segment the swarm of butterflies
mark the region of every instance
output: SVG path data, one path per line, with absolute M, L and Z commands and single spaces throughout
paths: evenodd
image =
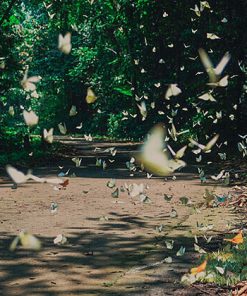
M 188 144 L 175 151 L 169 141 L 177 142 L 180 136 L 190 132 L 190 130 L 183 130 L 177 131 L 174 120 L 181 106 L 177 103 L 174 111 L 171 107 L 170 102 L 184 91 L 179 86 L 176 82 L 168 85 L 164 97 L 167 103 L 167 109 L 171 111 L 171 117 L 167 116 L 169 120 L 169 127 L 161 123 L 152 127 L 139 151 L 125 165 L 133 177 L 138 165 L 147 172 L 147 178 L 152 178 L 153 175 L 164 177 L 170 176 L 176 171 L 181 169 L 187 165 L 183 159 L 189 147 L 195 156 L 196 163 L 200 163 L 203 157 L 210 153 L 215 145 L 219 148 L 223 145 L 227 146 L 228 142 L 217 143 L 221 135 L 215 134 L 207 138 L 207 143 L 202 144 L 195 138 L 188 138 Z M 227 88 L 230 79 L 229 75 L 222 76 L 223 72 L 232 57 L 227 51 L 215 67 L 206 51 L 201 48 L 197 52 L 209 78 L 207 85 L 210 89 L 198 95 L 198 100 L 207 101 L 211 103 L 217 103 L 215 96 L 215 88 Z M 29 180 L 41 183 L 46 183 L 54 185 L 54 191 L 66 188 L 69 183 L 69 179 L 63 180 L 69 173 L 69 171 L 59 173 L 58 178 L 41 178 L 34 175 L 29 170 L 26 175 L 9 164 L 5 169 L 16 186 L 25 183 Z M 111 197 L 118 198 L 120 193 L 126 191 L 131 198 L 139 197 L 140 201 L 144 203 L 150 203 L 151 201 L 147 194 L 148 187 L 143 184 L 126 184 L 117 188 L 115 179 L 111 179 L 106 185 L 112 190 Z M 14 251 L 18 245 L 23 249 L 39 251 L 42 247 L 40 240 L 23 229 L 10 245 L 10 250 Z M 39 76 L 28 76 L 29 69 L 27 66 L 21 84 L 22 88 L 33 98 L 39 98 L 36 85 L 43 78 Z M 190 273 L 183 276 L 182 281 L 190 284 L 206 276 L 206 272 L 208 260 L 206 258 L 200 265 L 191 269 Z M 62 54 L 69 55 L 72 49 L 71 33 L 69 32 L 64 35 L 58 34 L 58 49 Z M 145 94 L 141 97 L 135 96 L 136 106 L 144 122 L 149 114 L 146 101 L 150 98 Z M 31 109 L 27 110 L 23 109 L 23 120 L 29 128 L 37 125 L 39 121 L 38 115 Z M 191 103 L 198 113 L 211 118 L 213 123 L 217 124 L 222 118 L 222 111 L 216 112 L 214 116 L 207 111 L 202 110 L 197 103 Z M 205 9 L 211 9 L 209 1 L 200 1 L 200 5 L 190 8 L 197 17 L 201 17 Z M 247 156 L 247 135 L 239 135 L 240 139 L 237 148 L 243 157 Z M 52 145 L 54 139 L 54 127 L 43 130 L 43 140 Z M 210 177 L 215 181 L 221 180 L 229 185 L 230 173 L 223 170 L 215 176 Z M 88 86 L 85 101 L 89 104 L 95 103 L 97 97 L 92 87 Z M 243 234 L 241 230 L 234 238 L 224 240 L 236 245 L 243 243 Z M 67 239 L 63 234 L 59 234 L 53 241 L 55 245 L 62 245 L 67 243 Z M 109 163 L 113 162 L 118 149 L 114 147 L 103 151 L 111 154 Z M 197 237 L 195 237 L 194 250 L 201 254 L 207 254 L 206 250 L 199 246 Z M 108 164 L 105 160 L 97 157 L 95 166 L 106 169 Z M 57 127 L 62 135 L 68 134 L 66 123 L 60 122 Z M 203 184 L 207 181 L 203 168 L 198 168 L 199 178 Z M 133 118 L 137 117 L 137 113 L 130 113 L 124 109 L 122 120 L 128 120 L 130 115 Z M 207 32 L 206 37 L 211 40 L 218 40 L 222 38 L 213 32 Z M 78 113 L 76 106 L 72 105 L 69 111 L 69 116 L 74 118 Z M 204 197 L 207 203 L 210 203 L 214 194 L 206 190 Z M 73 157 L 72 161 L 78 169 L 81 165 L 82 158 Z M 173 250 L 174 240 L 165 240 L 166 249 Z M 176 252 L 177 257 L 184 256 L 186 249 L 182 245 Z M 201 231 L 206 231 L 212 229 L 213 225 L 198 225 Z M 56 214 L 58 206 L 54 201 L 51 205 L 51 213 Z M 186 205 L 192 202 L 186 197 L 181 197 L 180 202 Z M 221 161 L 228 159 L 226 153 L 217 153 Z M 173 208 L 169 217 L 176 218 L 178 213 Z M 11 116 L 15 115 L 14 107 L 10 106 L 8 111 Z M 84 139 L 92 142 L 93 136 L 84 134 Z M 216 272 L 224 274 L 225 270 L 220 267 L 216 267 Z M 173 196 L 165 194 L 163 199 L 170 201 Z M 172 263 L 172 257 L 166 257 L 163 262 Z M 163 231 L 164 225 L 160 225 L 155 229 L 159 232 Z M 108 216 L 102 216 L 99 221 L 108 221 Z M 45 6 L 51 19 L 55 16 L 49 12 L 49 6 Z M 150 102 L 151 109 L 156 109 L 155 102 Z M 206 243 L 210 242 L 212 238 L 204 236 Z M 158 82 L 153 85 L 159 89 L 162 83 Z M 166 113 L 162 110 L 157 110 L 159 116 Z M 135 59 L 134 63 L 137 67 L 141 61 Z M 163 18 L 169 17 L 168 13 L 164 11 Z M 172 49 L 175 45 L 171 43 L 166 46 Z M 182 107 L 183 112 L 188 112 L 188 107 Z M 83 125 L 82 121 L 76 128 L 81 129 Z M 225 24 L 228 20 L 225 17 L 221 22 Z M 143 67 L 139 72 L 144 73 L 147 72 Z M 230 120 L 234 120 L 235 116 L 231 113 Z M 192 33 L 196 35 L 197 29 L 192 29 Z M 159 64 L 165 63 L 164 59 L 160 59 Z M 147 47 L 148 41 L 145 36 L 144 41 Z M 156 53 L 156 47 L 152 47 L 152 52 Z M 234 105 L 232 109 L 237 110 L 238 105 Z M 95 1 L 91 0 L 89 4 L 93 5 Z M 185 67 L 181 66 L 180 70 L 184 71 Z M 199 121 L 192 126 L 200 125 Z M 190 57 L 190 61 L 198 58 Z M 199 72 L 195 75 L 200 75 L 204 72 Z M 185 48 L 191 46 L 184 44 Z M 98 108 L 98 113 L 103 112 Z M 101 148 L 95 148 L 96 152 Z M 208 164 L 213 163 L 208 160 Z

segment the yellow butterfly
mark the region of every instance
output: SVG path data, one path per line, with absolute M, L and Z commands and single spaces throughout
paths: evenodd
M 89 86 L 87 90 L 86 101 L 89 105 L 90 104 L 95 102 L 97 98 L 95 95 L 93 91 Z
M 13 240 L 9 248 L 10 251 L 14 251 L 19 243 L 19 241 L 23 249 L 29 250 L 33 250 L 37 251 L 41 249 L 41 243 L 39 239 L 34 236 L 30 234 L 25 231 L 21 231 L 19 235 Z
M 176 170 L 180 168 L 185 166 L 186 164 L 185 162 L 179 159 L 174 159 L 170 158 L 168 152 L 163 151 L 165 147 L 164 145 L 165 129 L 160 123 L 152 128 L 150 135 L 144 143 L 141 148 L 141 152 L 137 156 L 137 161 L 142 164 L 147 171 L 155 174 L 161 176 L 166 176 L 172 173 Z

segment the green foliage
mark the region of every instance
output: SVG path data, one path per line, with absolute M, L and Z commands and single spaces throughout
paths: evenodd
M 177 130 L 188 129 L 192 135 L 204 140 L 205 135 L 219 132 L 222 140 L 235 141 L 237 133 L 245 133 L 246 95 L 247 86 L 246 43 L 244 31 L 247 25 L 244 13 L 245 1 L 240 0 L 237 5 L 231 1 L 208 1 L 212 9 L 204 9 L 199 18 L 191 8 L 195 6 L 195 1 L 153 1 L 99 0 L 91 2 L 87 0 L 65 1 L 23 1 L 19 4 L 15 3 L 5 16 L 11 1 L 5 0 L 1 2 L 0 19 L 4 17 L 1 27 L 0 54 L 0 65 L 5 64 L 0 70 L 0 135 L 2 146 L 18 146 L 29 131 L 23 123 L 22 109 L 33 109 L 39 117 L 39 125 L 30 132 L 40 134 L 44 128 L 54 127 L 58 134 L 57 124 L 65 121 L 69 132 L 78 133 L 76 126 L 83 122 L 83 127 L 79 132 L 122 138 L 143 138 L 154 123 L 162 121 L 170 128 L 171 120 L 175 123 Z M 228 88 L 214 88 L 214 96 L 218 102 L 199 101 L 198 96 L 210 89 L 206 85 L 208 78 L 199 58 L 196 58 L 200 47 L 211 52 L 210 57 L 215 65 L 226 51 L 230 51 L 232 58 L 225 71 L 231 77 Z M 23 90 L 20 84 L 27 66 L 29 67 L 29 76 L 40 75 L 42 80 L 37 86 L 38 99 L 31 97 L 30 93 Z M 70 55 L 65 55 L 57 50 L 58 33 L 64 33 L 72 32 L 72 51 Z M 170 101 L 165 99 L 166 88 L 172 83 L 177 83 L 183 93 L 177 97 L 172 97 Z M 96 92 L 97 100 L 93 105 L 87 105 L 85 101 L 86 91 L 89 86 Z M 143 100 L 146 102 L 148 114 L 146 120 L 142 122 L 137 105 Z M 223 115 L 216 125 L 212 123 L 212 119 L 219 110 Z M 78 113 L 73 119 L 68 115 L 72 105 L 76 106 Z M 206 38 L 206 34 L 211 32 L 219 36 L 221 40 L 211 40 Z M 15 115 L 11 117 L 8 113 L 10 105 L 15 109 Z M 234 120 L 229 119 L 229 115 L 234 115 Z M 178 139 L 184 142 L 184 136 Z M 163 116 L 157 111 L 164 111 Z M 237 104 L 238 109 L 232 108 Z M 126 117 L 123 113 L 129 112 Z M 224 17 L 228 22 L 223 22 Z

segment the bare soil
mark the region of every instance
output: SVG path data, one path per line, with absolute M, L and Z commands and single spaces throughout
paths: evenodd
M 53 185 L 29 182 L 15 189 L 11 189 L 12 183 L 4 173 L 1 178 L 0 191 L 1 210 L 0 215 L 0 295 L 8 296 L 15 295 L 60 295 L 122 295 L 208 295 L 209 289 L 204 293 L 203 288 L 197 287 L 183 288 L 179 282 L 182 275 L 198 263 L 196 259 L 200 256 L 193 251 L 194 235 L 204 235 L 197 227 L 197 223 L 214 224 L 213 229 L 205 233 L 214 236 L 212 242 L 201 246 L 208 251 L 220 247 L 222 234 L 229 230 L 227 223 L 237 223 L 241 219 L 226 208 L 206 208 L 198 212 L 193 208 L 203 201 L 203 195 L 206 187 L 212 189 L 215 184 L 200 185 L 196 167 L 188 167 L 182 172 L 176 173 L 176 180 L 169 178 L 146 178 L 146 174 L 137 171 L 132 177 L 125 165 L 136 145 L 128 143 L 88 143 L 77 139 L 63 138 L 62 161 L 34 168 L 34 174 L 41 176 L 57 176 L 61 171 L 57 165 L 64 165 L 63 171 L 70 169 L 69 176 L 74 172 L 77 177 L 69 177 L 69 183 L 66 190 L 54 190 Z M 131 198 L 126 192 L 120 192 L 119 198 L 111 197 L 112 190 L 105 185 L 111 178 L 116 178 L 116 186 L 120 188 L 123 184 L 143 183 L 149 186 L 146 192 L 152 202 L 146 204 L 140 201 L 139 197 Z M 7 248 L 20 229 L 24 229 L 38 237 L 42 242 L 42 249 L 38 252 L 32 252 L 19 249 L 15 252 L 10 252 Z M 118 148 L 115 162 L 109 163 L 105 171 L 95 166 L 95 158 L 113 159 L 110 155 L 102 150 L 113 146 Z M 68 244 L 61 246 L 54 245 L 53 240 L 59 234 L 63 234 L 68 238 Z M 83 157 L 81 167 L 76 169 L 70 158 L 76 155 Z M 179 198 L 183 196 L 191 197 L 192 205 L 188 206 L 182 205 Z M 175 242 L 173 250 L 167 250 L 164 239 L 173 239 Z M 50 212 L 51 201 L 58 203 L 58 210 L 55 215 Z M 181 246 L 186 247 L 185 255 L 177 258 L 176 253 Z M 226 193 L 230 188 L 217 186 L 216 193 Z M 223 292 L 213 287 L 210 295 L 223 295 Z M 174 261 L 169 264 L 160 262 L 170 255 Z M 173 207 L 179 216 L 171 219 L 170 214 Z M 174 195 L 170 202 L 164 200 L 164 194 Z M 164 229 L 160 232 L 155 229 L 162 224 Z M 103 149 L 94 153 L 94 147 L 99 147 Z

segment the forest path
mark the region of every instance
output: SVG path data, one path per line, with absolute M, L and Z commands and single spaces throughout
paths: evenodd
M 210 244 L 206 244 L 203 238 L 199 239 L 200 246 L 207 250 L 216 250 L 222 241 L 220 236 L 227 231 L 227 224 L 238 223 L 241 219 L 225 208 L 204 208 L 197 212 L 194 208 L 202 202 L 205 188 L 213 189 L 215 184 L 211 183 L 201 186 L 196 167 L 189 167 L 183 172 L 176 173 L 176 180 L 153 177 L 149 180 L 143 172 L 136 172 L 132 177 L 124 162 L 129 160 L 138 143 L 87 142 L 63 137 L 58 139 L 64 144 L 60 152 L 63 156 L 62 162 L 49 164 L 34 169 L 34 174 L 40 176 L 57 176 L 61 171 L 65 172 L 70 169 L 69 174 L 63 178 L 70 180 L 66 190 L 55 190 L 53 185 L 28 182 L 15 190 L 11 189 L 11 184 L 5 176 L 1 177 L 0 190 L 1 211 L 0 220 L 0 290 L 3 295 L 65 295 L 192 295 L 201 295 L 196 291 L 183 289 L 179 283 L 181 276 L 197 263 L 194 247 L 194 235 L 203 236 L 203 234 L 214 236 Z M 9 244 L 20 229 L 25 229 L 41 239 L 43 246 L 39 253 L 28 252 L 20 249 L 12 254 L 8 249 Z M 151 203 L 143 203 L 139 197 L 132 198 L 125 192 L 120 191 L 119 198 L 114 198 L 110 195 L 114 190 L 105 186 L 110 179 L 115 177 L 117 188 L 135 183 L 147 186 L 146 193 Z M 103 151 L 111 147 L 117 147 L 116 161 L 109 164 L 105 171 L 95 165 L 95 158 L 112 159 L 111 153 Z M 53 238 L 62 233 L 68 238 L 68 244 L 61 246 L 53 245 Z M 74 156 L 83 157 L 81 167 L 77 168 L 70 159 Z M 212 230 L 202 231 L 196 226 L 200 223 L 214 225 Z M 217 194 L 227 193 L 230 189 L 219 185 L 214 189 Z M 50 202 L 58 203 L 58 210 L 56 214 L 50 214 Z M 180 197 L 189 197 L 193 203 L 189 206 L 182 205 Z M 165 239 L 174 240 L 174 248 L 170 250 L 166 248 Z M 175 255 L 181 246 L 187 247 L 184 256 L 179 257 Z M 165 263 L 161 261 L 170 256 L 174 259 L 172 263 Z M 171 201 L 164 200 L 164 194 L 173 195 Z M 177 217 L 170 217 L 172 209 L 177 210 Z M 161 232 L 155 229 L 163 224 Z M 63 170 L 59 169 L 57 165 L 63 165 Z M 103 149 L 94 151 L 96 147 Z

